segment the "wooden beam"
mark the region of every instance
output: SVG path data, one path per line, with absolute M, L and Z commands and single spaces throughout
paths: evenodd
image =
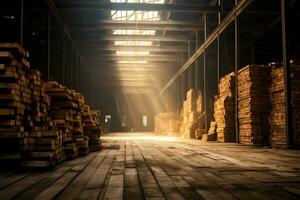
M 175 36 L 169 36 L 149 35 L 121 35 L 117 34 L 115 35 L 100 35 L 97 37 L 93 37 L 83 38 L 82 36 L 77 38 L 77 41 L 82 43 L 83 42 L 90 42 L 109 41 L 156 41 L 161 42 L 159 41 L 170 42 L 186 42 L 191 39 L 189 37 Z
M 101 86 L 115 87 L 132 88 L 152 88 L 156 86 L 153 83 L 153 81 L 144 82 L 140 81 L 119 81 L 121 80 L 116 81 L 110 80 L 112 81 L 104 81 L 104 80 L 100 82 Z
M 83 48 L 82 52 L 85 53 L 90 53 L 105 51 L 141 51 L 160 52 L 181 52 L 186 51 L 186 47 L 184 46 L 161 46 L 130 46 L 112 45 L 100 45 L 94 48 L 89 46 L 89 48 L 85 50 Z
M 218 6 L 209 6 L 190 4 L 162 4 L 140 3 L 115 3 L 95 1 L 88 1 L 90 2 L 82 1 L 74 1 L 70 0 L 68 1 L 62 1 L 61 3 L 57 3 L 57 7 L 61 9 L 68 10 L 82 10 L 86 11 L 88 10 L 92 11 L 111 10 L 120 10 L 143 11 L 168 11 L 177 12 L 198 13 L 216 13 L 220 10 Z
M 238 3 L 225 17 L 212 33 L 208 36 L 206 41 L 202 43 L 202 44 L 196 51 L 179 69 L 171 78 L 163 88 L 160 93 L 159 95 L 162 95 L 173 82 L 179 77 L 180 77 L 183 72 L 189 68 L 191 64 L 193 64 L 204 51 L 209 47 L 224 30 L 233 22 L 236 17 L 237 16 L 253 2 L 253 0 L 240 0 Z
M 84 57 L 88 60 L 92 62 L 95 61 L 108 61 L 106 60 L 115 61 L 152 61 L 169 62 L 178 62 L 182 59 L 178 56 L 168 55 L 150 55 L 132 56 L 121 56 L 113 54 L 104 55 L 104 54 L 97 56 Z
M 98 60 L 100 61 L 89 61 L 88 66 L 91 67 L 104 68 L 104 69 L 109 68 L 115 68 L 117 69 L 126 68 L 134 70 L 136 70 L 141 69 L 139 70 L 146 69 L 153 69 L 157 68 L 161 69 L 166 68 L 172 66 L 172 65 L 164 63 L 158 62 L 148 62 L 147 64 L 143 64 L 125 63 L 117 63 L 105 61 Z
M 74 31 L 81 31 L 102 30 L 122 29 L 137 30 L 156 30 L 177 31 L 197 31 L 202 30 L 202 23 L 196 22 L 188 22 L 182 21 L 184 22 L 176 21 L 130 21 L 110 20 L 103 20 L 95 24 L 91 24 L 87 23 L 83 25 L 71 25 L 71 30 Z

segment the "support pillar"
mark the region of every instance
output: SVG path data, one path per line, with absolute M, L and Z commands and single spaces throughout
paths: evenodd
M 203 52 L 203 100 L 204 106 L 203 104 L 204 110 L 204 116 L 205 124 L 204 122 L 205 128 L 206 133 L 208 133 L 208 129 L 207 114 L 207 91 L 206 68 L 206 48 Z M 207 37 L 207 16 L 205 13 L 203 17 L 204 19 L 204 41 L 206 41 Z
M 294 141 L 293 142 L 292 121 L 292 117 L 290 101 L 291 100 L 290 81 L 290 64 L 289 59 L 290 61 L 289 55 L 288 40 L 287 42 L 289 32 L 288 25 L 288 10 L 287 12 L 288 6 L 288 1 L 286 0 L 281 0 L 281 18 L 282 38 L 282 54 L 284 70 L 285 93 L 285 125 L 287 137 L 285 138 L 287 139 L 286 144 L 289 146 L 293 145 Z
M 235 116 L 236 138 L 236 142 L 239 143 L 239 129 L 238 112 L 238 81 L 237 76 L 238 72 L 239 58 L 239 37 L 238 20 L 237 15 L 235 15 L 234 25 L 235 41 L 235 77 Z M 235 0 L 235 5 L 237 5 L 238 1 L 239 0 Z

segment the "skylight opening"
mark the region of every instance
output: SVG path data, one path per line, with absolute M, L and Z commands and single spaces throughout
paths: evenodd
M 150 41 L 115 41 L 115 45 L 128 46 L 151 46 L 152 44 L 152 42 Z
M 129 61 L 125 60 L 123 61 L 119 61 L 116 63 L 125 64 L 146 64 L 149 62 L 147 61 L 138 60 L 134 61 Z
M 135 11 L 127 10 L 123 11 L 117 10 L 112 10 L 111 13 L 112 20 L 123 21 L 157 21 L 161 20 L 160 16 L 160 12 L 156 11 Z M 156 35 L 156 30 L 142 30 L 136 29 L 132 30 L 118 29 L 114 29 L 112 34 L 119 35 Z M 153 45 L 152 41 L 148 41 L 144 40 L 146 41 L 114 41 L 115 46 L 116 45 L 129 46 L 151 46 Z M 161 4 L 165 2 L 165 0 L 111 0 L 111 2 L 116 3 L 148 3 Z M 117 56 L 118 55 L 148 55 L 151 53 L 148 51 L 116 51 Z M 147 61 L 120 61 L 117 63 L 147 63 Z
M 134 55 L 132 56 L 137 55 L 149 55 L 150 54 L 149 51 L 116 51 L 116 54 L 119 55 Z
M 113 31 L 113 34 L 129 35 L 155 35 L 156 33 L 156 31 L 154 30 L 133 30 L 121 29 L 117 29 Z

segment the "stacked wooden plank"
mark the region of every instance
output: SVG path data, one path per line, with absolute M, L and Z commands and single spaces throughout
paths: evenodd
M 74 116 L 78 111 L 79 107 L 78 103 L 74 102 L 73 100 L 75 93 L 70 90 L 63 85 L 59 84 L 55 81 L 44 82 L 45 89 L 47 94 L 51 97 L 51 99 L 49 114 L 52 120 L 63 133 L 62 137 L 64 150 L 65 154 L 68 159 L 72 159 L 78 156 L 78 149 L 73 137 L 73 131 L 74 129 L 73 124 L 74 120 Z
M 42 82 L 41 73 L 37 70 L 30 69 L 30 65 L 27 59 L 29 55 L 20 45 L 13 43 L 0 43 L 0 161 L 12 161 L 25 167 L 51 167 L 58 163 L 62 162 L 66 156 L 69 158 L 75 158 L 79 152 L 82 156 L 89 152 L 89 145 L 95 150 L 99 150 L 101 142 L 100 137 L 101 130 L 99 121 L 100 112 L 87 110 L 90 118 L 85 118 L 85 130 L 88 136 L 84 135 L 83 118 L 84 113 L 86 113 L 84 97 L 78 93 L 63 86 L 54 81 Z
M 155 127 L 154 132 L 158 135 L 167 135 L 178 136 L 179 134 L 179 127 L 180 123 L 176 114 L 174 113 L 160 113 L 155 116 L 155 121 L 154 123 Z
M 286 144 L 286 140 L 285 117 L 285 96 L 284 75 L 284 68 L 281 66 L 274 66 L 274 64 L 271 65 L 273 65 L 271 69 L 271 84 L 269 90 L 271 109 L 269 116 L 270 134 L 270 144 L 273 146 L 281 146 Z
M 30 66 L 29 62 L 27 61 L 28 53 L 17 44 L 5 43 L 0 43 L 0 155 L 1 163 L 3 160 L 10 161 L 15 161 L 20 162 L 21 160 L 23 151 L 30 148 L 28 137 L 28 127 L 32 125 L 30 116 L 26 115 L 30 111 L 31 96 L 29 86 L 28 88 L 29 81 L 26 74 Z
M 101 141 L 100 137 L 101 133 L 100 118 L 100 111 L 92 111 L 88 105 L 86 105 L 84 106 L 83 117 L 83 127 L 84 133 L 87 137 L 88 135 L 88 146 L 90 151 L 97 151 L 101 150 Z
M 202 137 L 198 134 L 203 132 L 201 131 L 197 131 L 196 132 L 197 128 L 202 128 L 200 127 L 201 122 L 199 120 L 202 110 L 202 104 L 203 100 L 202 98 L 201 91 L 192 89 L 191 89 L 187 92 L 186 96 L 186 100 L 183 103 L 183 109 L 181 114 L 182 116 L 182 123 L 180 129 L 181 136 L 185 138 L 200 138 Z
M 218 97 L 215 97 L 214 110 L 214 116 L 217 126 L 217 140 L 220 142 L 233 142 L 236 140 L 235 135 L 235 76 L 233 72 L 229 74 L 228 74 L 220 79 L 220 82 L 218 88 L 219 88 L 219 92 Z
M 62 162 L 65 158 L 62 143 L 62 131 L 58 130 L 55 124 L 48 115 L 49 110 L 50 106 L 50 97 L 46 94 L 45 89 L 42 82 L 41 73 L 37 70 L 29 70 L 28 75 L 30 83 L 32 104 L 31 105 L 31 109 L 30 116 L 32 120 L 33 125 L 29 133 L 28 139 L 31 141 L 31 147 L 29 152 L 28 150 L 24 156 L 24 162 L 22 162 L 22 167 L 52 167 L 56 164 Z
M 292 114 L 291 112 L 292 118 L 292 127 L 293 139 L 294 145 L 299 146 L 300 146 L 300 100 L 300 65 L 295 63 L 294 61 L 291 61 L 291 68 L 290 66 L 291 74 L 291 106 Z
M 73 122 L 73 138 L 75 139 L 79 154 L 80 155 L 86 155 L 89 151 L 88 142 L 89 138 L 88 137 L 84 135 L 82 119 L 83 111 L 84 113 L 85 100 L 83 96 L 79 93 L 76 93 L 75 91 L 71 91 L 74 92 L 73 99 L 73 101 L 77 104 L 79 109 L 75 110 L 73 117 L 74 121 Z
M 215 121 L 211 121 L 210 126 L 210 127 L 207 134 L 202 134 L 202 141 L 216 141 L 217 139 L 217 123 Z
M 258 65 L 250 65 L 245 67 L 238 71 L 238 110 L 239 130 L 240 142 L 246 144 L 255 144 L 260 145 L 268 143 L 269 139 L 268 115 L 270 110 L 269 95 L 268 91 L 270 83 L 270 67 L 266 66 Z

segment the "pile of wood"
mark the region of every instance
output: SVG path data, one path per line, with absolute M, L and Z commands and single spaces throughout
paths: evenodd
M 270 109 L 269 95 L 270 75 L 270 67 L 266 66 L 258 65 L 250 65 L 245 67 L 238 71 L 238 110 L 239 130 L 240 142 L 246 144 L 254 144 L 261 145 L 269 143 L 269 136 L 268 117 Z
M 174 113 L 160 113 L 155 116 L 155 120 L 154 124 L 155 126 L 154 132 L 158 135 L 167 135 L 178 136 L 179 134 L 179 129 L 180 123 L 176 114 Z
M 100 118 L 100 111 L 92 111 L 88 105 L 86 105 L 84 106 L 83 117 L 83 130 L 85 135 L 88 136 L 88 146 L 90 151 L 97 151 L 101 150 L 101 142 L 102 142 L 100 138 L 101 133 Z
M 89 107 L 85 105 L 84 97 L 78 93 L 63 86 L 54 81 L 43 82 L 41 73 L 37 70 L 30 69 L 30 65 L 27 60 L 29 55 L 19 44 L 11 43 L 0 43 L 0 161 L 21 165 L 24 167 L 51 167 L 67 158 L 75 158 L 79 154 L 84 155 L 88 153 L 90 147 L 94 150 L 99 150 L 101 142 L 99 138 L 101 132 L 99 120 L 100 113 L 95 111 L 90 111 Z M 82 118 L 88 115 L 85 119 Z M 84 134 L 84 129 L 87 134 Z
M 180 129 L 181 136 L 185 138 L 202 138 L 196 133 L 201 133 L 201 131 L 195 131 L 200 128 L 201 130 L 199 118 L 203 111 L 202 108 L 203 108 L 202 104 L 203 100 L 202 97 L 201 92 L 193 89 L 191 89 L 187 92 L 186 96 L 186 100 L 183 103 L 183 110 L 181 114 L 182 116 L 182 123 Z
M 215 97 L 214 108 L 214 116 L 217 126 L 217 140 L 220 142 L 234 142 L 236 141 L 235 130 L 235 76 L 233 72 L 221 78 L 220 81 L 218 88 L 219 88 L 219 92 L 218 97 Z
M 76 143 L 76 138 L 83 138 L 83 131 L 80 132 L 80 124 L 78 128 L 75 133 L 74 123 L 80 121 L 80 117 L 78 118 L 78 113 L 80 112 L 80 108 L 78 102 L 75 97 L 75 91 L 70 90 L 63 85 L 59 84 L 55 81 L 49 81 L 44 83 L 44 87 L 46 88 L 46 92 L 51 98 L 49 114 L 52 119 L 57 126 L 63 133 L 62 137 L 65 156 L 69 159 L 75 159 L 78 155 L 78 149 Z
M 271 84 L 269 90 L 271 109 L 269 116 L 270 134 L 270 144 L 273 146 L 281 146 L 286 144 L 286 139 L 285 114 L 285 96 L 284 75 L 284 68 L 281 66 L 274 66 L 274 64 L 271 65 L 273 65 L 271 69 Z
M 77 93 L 74 91 L 72 92 L 75 92 L 73 99 L 76 104 L 78 104 L 79 108 L 79 109 L 74 112 L 73 117 L 74 117 L 73 126 L 74 130 L 73 131 L 73 136 L 76 142 L 77 147 L 78 149 L 79 155 L 86 155 L 89 151 L 88 143 L 89 139 L 85 134 L 84 136 L 83 127 L 83 121 L 82 123 L 83 118 L 82 117 L 84 112 L 85 100 L 83 96 L 79 93 Z
M 31 147 L 28 151 L 24 153 L 24 160 L 22 163 L 22 167 L 52 167 L 57 164 L 65 160 L 65 155 L 63 150 L 62 139 L 62 131 L 57 129 L 56 125 L 51 119 L 48 115 L 49 110 L 50 106 L 50 97 L 46 94 L 42 79 L 41 74 L 38 70 L 29 70 L 28 75 L 31 91 L 31 101 L 32 99 L 31 107 L 31 111 L 28 116 L 30 116 L 32 122 L 32 126 L 26 126 L 31 127 L 28 138 Z
M 216 141 L 217 139 L 217 123 L 215 121 L 211 121 L 210 123 L 210 127 L 207 134 L 202 134 L 202 141 Z
M 28 138 L 28 128 L 33 126 L 31 119 L 27 114 L 30 112 L 31 92 L 28 86 L 30 82 L 26 76 L 30 66 L 29 62 L 27 61 L 28 53 L 17 44 L 4 43 L 0 43 L 0 159 L 2 164 L 4 160 L 8 163 L 21 163 L 22 153 L 30 148 L 30 142 Z
M 293 139 L 294 145 L 299 146 L 300 144 L 300 98 L 300 65 L 295 63 L 293 62 L 295 61 L 291 61 L 291 101 L 292 107 L 291 105 L 292 114 L 291 112 L 292 118 L 292 127 Z

